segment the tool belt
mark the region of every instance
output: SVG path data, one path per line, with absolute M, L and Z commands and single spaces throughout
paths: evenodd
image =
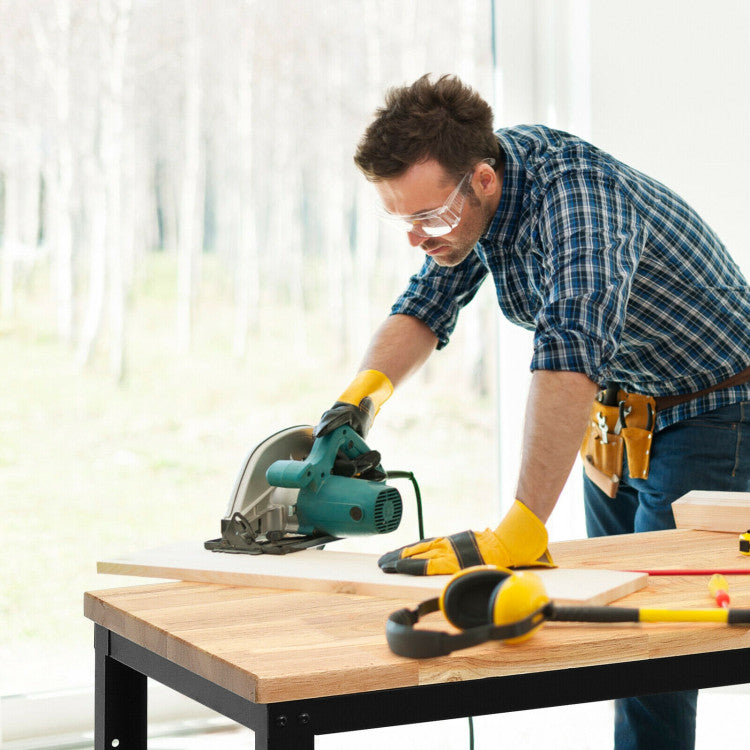
M 586 474 L 607 496 L 615 498 L 621 477 L 624 454 L 626 450 L 630 477 L 643 479 L 648 478 L 651 446 L 657 410 L 661 411 L 721 389 L 750 382 L 750 366 L 739 373 L 713 386 L 693 393 L 654 397 L 628 393 L 612 385 L 599 393 L 592 404 L 589 421 L 580 452 Z
M 624 451 L 627 451 L 629 471 L 632 477 L 647 478 L 649 470 L 650 453 L 656 414 L 656 402 L 653 397 L 628 393 L 619 389 L 614 392 L 611 388 L 598 394 L 591 407 L 590 418 L 580 451 L 586 475 L 607 495 L 613 499 L 616 495 L 622 472 Z

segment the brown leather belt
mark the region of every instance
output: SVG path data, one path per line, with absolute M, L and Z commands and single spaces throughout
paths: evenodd
M 657 411 L 670 408 L 718 390 L 750 382 L 750 366 L 744 370 L 725 380 L 713 386 L 693 393 L 670 396 L 659 396 L 655 397 L 656 407 Z

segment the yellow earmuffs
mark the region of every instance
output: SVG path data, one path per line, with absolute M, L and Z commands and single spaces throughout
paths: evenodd
M 511 570 L 495 566 L 476 566 L 461 570 L 450 579 L 440 596 L 423 602 L 414 610 L 402 609 L 390 614 L 386 626 L 386 636 L 389 647 L 398 655 L 414 658 L 426 658 L 447 655 L 454 651 L 494 640 L 515 644 L 526 641 L 548 620 L 553 621 L 611 623 L 664 622 L 717 622 L 733 625 L 750 625 L 750 608 L 677 609 L 634 608 L 603 606 L 560 606 L 551 601 L 540 578 L 529 570 Z M 451 633 L 414 627 L 423 616 L 439 610 L 461 632 Z
M 490 640 L 500 640 L 510 643 L 517 643 L 528 639 L 544 621 L 546 608 L 551 604 L 540 577 L 529 571 L 513 571 L 495 566 L 474 566 L 459 571 L 450 580 L 439 597 L 422 602 L 415 610 L 403 609 L 391 614 L 386 625 L 386 636 L 390 647 L 396 654 L 417 658 L 443 655 Z M 457 634 L 413 628 L 422 616 L 440 610 L 449 622 L 463 632 Z

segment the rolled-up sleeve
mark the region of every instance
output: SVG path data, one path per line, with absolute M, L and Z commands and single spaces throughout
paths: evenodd
M 412 276 L 406 289 L 392 306 L 391 314 L 405 314 L 418 318 L 430 328 L 438 339 L 438 349 L 443 348 L 448 342 L 456 324 L 460 310 L 473 299 L 486 276 L 488 272 L 476 254 L 472 254 L 456 267 L 441 267 L 428 257 L 419 273 Z
M 552 181 L 541 200 L 536 246 L 543 262 L 539 293 L 542 300 L 535 319 L 534 348 L 531 369 L 578 371 L 584 373 L 595 382 L 602 382 L 606 375 L 607 367 L 620 345 L 633 278 L 643 246 L 642 230 L 631 202 L 613 177 L 596 170 L 571 170 Z

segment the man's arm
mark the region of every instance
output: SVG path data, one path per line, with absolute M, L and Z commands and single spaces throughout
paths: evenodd
M 542 522 L 546 523 L 565 484 L 583 439 L 592 402 L 599 387 L 583 373 L 539 370 L 534 372 L 528 398 L 524 428 L 522 460 L 516 498 L 525 504 Z
M 343 425 L 351 425 L 362 437 L 366 436 L 381 406 L 392 395 L 393 389 L 421 366 L 436 347 L 438 339 L 428 326 L 410 315 L 398 314 L 387 318 L 373 336 L 357 375 L 331 408 L 324 412 L 313 432 L 313 437 L 320 437 Z
M 388 317 L 374 333 L 359 370 L 376 370 L 385 374 L 395 387 L 417 371 L 426 361 L 437 346 L 438 339 L 428 326 L 412 315 L 396 314 Z
M 548 536 L 544 525 L 553 509 L 568 476 L 584 434 L 591 403 L 597 392 L 597 385 L 580 372 L 536 371 L 533 375 L 526 412 L 521 470 L 515 501 L 497 528 L 478 532 L 469 531 L 425 541 L 390 552 L 380 558 L 379 565 L 385 572 L 417 575 L 452 574 L 463 568 L 481 564 L 488 564 L 506 567 L 546 566 L 553 564 L 547 548 Z

